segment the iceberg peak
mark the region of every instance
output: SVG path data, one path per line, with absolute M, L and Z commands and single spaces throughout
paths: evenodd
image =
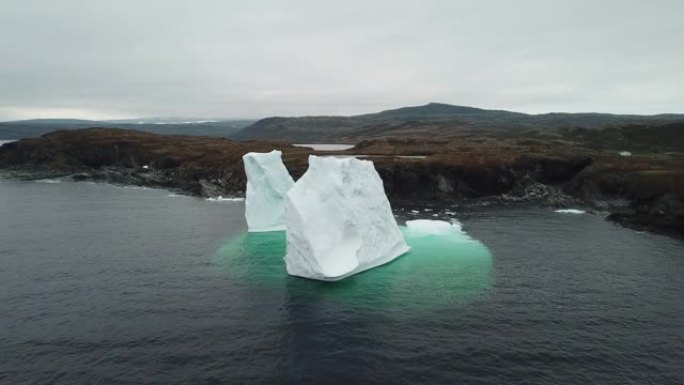
M 268 153 L 261 153 L 249 152 L 242 157 L 247 177 L 247 183 L 245 203 L 245 215 L 248 226 L 250 232 L 280 231 L 285 229 L 284 201 L 286 192 L 294 185 L 294 181 L 283 164 L 281 157 L 281 151 L 274 150 Z
M 314 279 L 335 281 L 391 261 L 409 250 L 394 217 L 381 180 L 371 161 L 352 158 L 319 157 L 311 155 L 309 159 L 309 168 L 286 195 L 285 211 L 286 223 L 286 266 L 288 274 Z

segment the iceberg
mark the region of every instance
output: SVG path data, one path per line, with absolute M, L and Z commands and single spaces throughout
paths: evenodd
M 285 194 L 294 185 L 294 181 L 283 164 L 280 151 L 275 150 L 268 153 L 248 153 L 243 156 L 243 161 L 247 178 L 247 183 L 245 203 L 245 215 L 249 232 L 285 231 L 285 219 L 284 210 Z
M 409 250 L 394 217 L 381 180 L 371 161 L 348 158 L 320 157 L 311 155 L 309 159 L 309 168 L 286 195 L 285 211 L 286 223 L 286 250 L 285 261 L 288 274 L 317 280 L 336 281 L 392 261 Z

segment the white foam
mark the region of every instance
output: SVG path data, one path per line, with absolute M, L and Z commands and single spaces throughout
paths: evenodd
M 557 213 L 576 214 L 582 214 L 587 213 L 583 210 L 575 209 L 558 209 L 554 211 Z
M 244 201 L 245 198 L 239 197 L 227 197 L 217 196 L 219 197 L 214 197 L 206 198 L 206 201 L 217 202 L 235 202 Z
M 190 198 L 190 196 L 186 195 L 171 193 L 167 195 L 167 197 L 174 198 Z

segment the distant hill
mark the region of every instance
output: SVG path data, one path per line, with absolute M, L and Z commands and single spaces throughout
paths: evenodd
M 0 140 L 36 137 L 52 131 L 64 129 L 75 129 L 95 127 L 101 127 L 131 129 L 160 134 L 178 134 L 223 137 L 230 137 L 245 127 L 253 123 L 253 120 L 194 121 L 190 120 L 175 120 L 168 121 L 158 118 L 150 119 L 111 121 L 78 120 L 72 119 L 40 119 L 5 122 L 0 122 Z
M 492 110 L 436 103 L 431 103 L 423 106 L 406 107 L 369 114 L 350 116 L 333 116 L 273 117 L 260 120 L 237 132 L 234 137 L 240 139 L 282 139 L 303 142 L 312 142 L 343 141 L 355 142 L 363 139 L 386 136 L 448 136 L 466 132 L 474 132 L 512 130 L 548 130 L 581 128 L 592 129 L 626 125 L 658 125 L 679 122 L 684 122 L 684 114 L 638 115 L 621 115 L 597 113 L 551 113 L 535 115 L 501 110 Z
M 579 129 L 594 130 L 601 128 L 629 126 L 653 126 L 684 122 L 684 114 L 636 115 L 622 115 L 598 113 L 562 113 L 530 114 L 501 110 L 493 110 L 437 103 L 430 103 L 422 106 L 405 107 L 367 114 L 348 116 L 271 117 L 259 120 L 199 120 L 188 118 L 155 118 L 103 121 L 60 119 L 44 119 L 7 122 L 0 122 L 0 140 L 36 137 L 55 130 L 100 127 L 130 129 L 161 134 L 177 134 L 222 137 L 244 140 L 259 139 L 273 139 L 304 143 L 329 142 L 345 142 L 354 143 L 367 139 L 391 136 L 412 137 L 451 137 L 466 134 L 483 134 L 525 136 L 532 136 L 536 134 Z

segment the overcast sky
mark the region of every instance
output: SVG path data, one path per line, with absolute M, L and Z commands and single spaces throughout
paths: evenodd
M 0 0 L 0 120 L 58 117 L 98 119 L 159 116 L 256 118 L 273 115 L 352 114 L 436 102 L 537 113 L 555 111 L 593 111 L 623 113 L 684 112 L 684 0 L 527 0 L 469 1 L 347 0 L 343 1 L 115 0 Z

